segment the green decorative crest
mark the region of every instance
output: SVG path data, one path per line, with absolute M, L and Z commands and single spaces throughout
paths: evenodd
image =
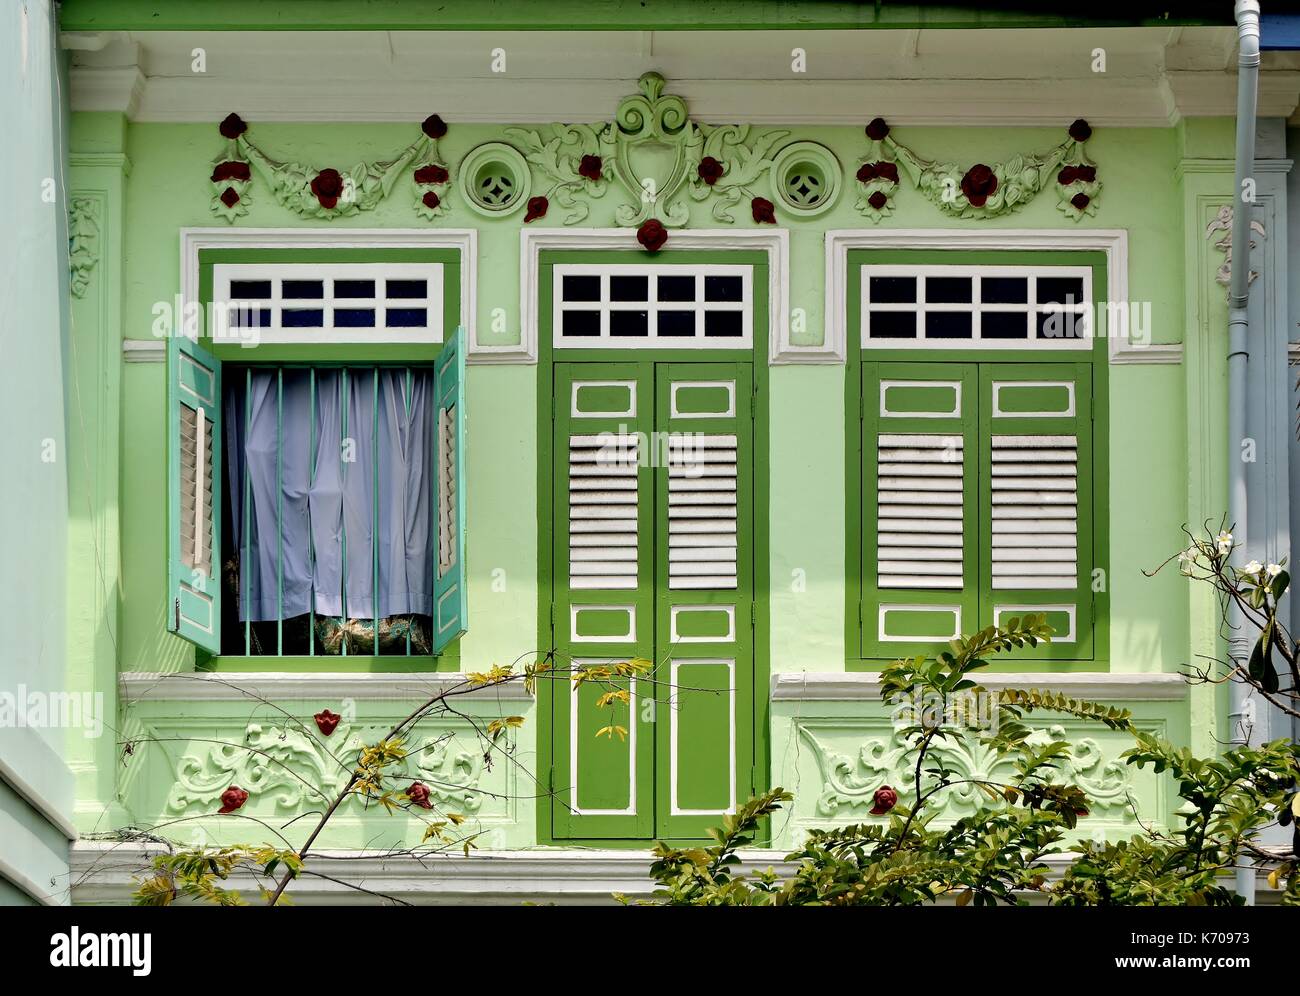
M 91 274 L 100 257 L 100 222 L 101 206 L 99 201 L 92 197 L 73 197 L 69 207 L 69 249 L 70 289 L 74 297 L 80 298 L 84 296 L 88 286 Z
M 790 134 L 786 131 L 753 132 L 745 125 L 706 126 L 693 122 L 684 98 L 664 93 L 665 79 L 653 71 L 640 77 L 639 92 L 620 100 L 613 121 L 602 125 L 558 124 L 536 129 L 512 128 L 505 133 L 521 148 L 534 173 L 534 187 L 547 204 L 530 217 L 542 217 L 551 199 L 567 211 L 562 223 L 575 224 L 587 218 L 591 199 L 603 197 L 611 186 L 619 188 L 625 199 L 614 210 L 616 223 L 632 228 L 654 218 L 673 228 L 687 225 L 690 211 L 683 194 L 698 202 L 714 197 L 712 215 L 718 221 L 735 222 L 731 210 L 746 196 L 755 197 L 751 186 L 769 172 L 777 145 Z

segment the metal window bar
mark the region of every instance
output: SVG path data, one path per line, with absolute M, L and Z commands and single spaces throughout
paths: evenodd
M 370 548 L 372 573 L 372 655 L 380 656 L 380 621 L 384 618 L 380 605 L 379 566 L 379 485 L 380 469 L 378 407 L 380 365 L 370 368 L 372 387 L 372 531 Z M 277 554 L 276 585 L 276 656 L 284 655 L 284 510 L 283 505 L 284 367 L 276 367 L 276 502 Z M 247 460 L 243 462 L 239 591 L 244 617 L 244 655 L 254 656 L 251 598 L 252 480 Z M 350 401 L 359 367 L 338 366 L 341 381 L 339 461 L 342 476 L 348 473 L 346 454 L 355 454 L 355 447 L 348 447 Z M 341 524 L 340 551 L 342 566 L 340 573 L 341 628 L 340 655 L 349 655 L 350 634 L 347 601 L 347 532 L 345 515 Z M 315 480 L 319 464 L 316 420 L 318 409 L 317 365 L 309 367 L 310 422 L 308 463 L 311 480 Z M 409 366 L 404 367 L 403 411 L 409 421 L 414 405 L 414 370 Z M 308 639 L 309 656 L 316 656 L 315 589 L 309 594 Z M 252 368 L 245 369 L 245 433 L 253 417 Z M 433 461 L 436 454 L 436 431 L 428 432 L 426 459 L 432 474 L 439 472 Z M 307 534 L 309 562 L 315 576 L 316 553 L 309 508 Z M 412 625 L 407 625 L 404 636 L 404 655 L 412 656 Z M 432 391 L 428 402 L 435 403 Z M 431 514 L 438 514 L 431 504 Z

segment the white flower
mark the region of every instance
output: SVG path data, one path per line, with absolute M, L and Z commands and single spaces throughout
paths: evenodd
M 1266 572 L 1269 578 L 1275 578 L 1282 572 L 1282 568 L 1279 564 L 1273 563 L 1269 563 L 1266 569 Z
M 1226 531 L 1221 531 L 1216 538 L 1219 554 L 1225 556 L 1229 554 L 1232 548 L 1233 542 L 1233 537 L 1231 533 Z
M 1252 575 L 1257 574 L 1263 569 L 1263 565 L 1258 560 L 1251 560 L 1244 566 L 1243 571 L 1244 573 Z

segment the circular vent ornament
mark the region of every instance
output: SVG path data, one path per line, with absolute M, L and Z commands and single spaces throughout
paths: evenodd
M 458 171 L 457 180 L 466 202 L 478 212 L 490 217 L 500 217 L 521 208 L 528 200 L 531 176 L 527 162 L 517 150 L 505 143 L 491 142 L 476 147 L 463 160 Z
M 801 141 L 787 146 L 778 153 L 771 167 L 771 174 L 773 190 L 782 207 L 791 214 L 803 217 L 819 215 L 830 209 L 837 198 L 840 190 L 841 170 L 839 161 L 829 149 L 817 142 Z

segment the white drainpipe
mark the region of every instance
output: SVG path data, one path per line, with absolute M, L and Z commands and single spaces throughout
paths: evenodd
M 1249 342 L 1248 300 L 1249 296 L 1251 210 L 1254 199 L 1242 200 L 1247 180 L 1253 184 L 1258 80 L 1260 61 L 1259 0 L 1236 0 L 1234 13 L 1238 29 L 1238 76 L 1234 205 L 1231 236 L 1232 254 L 1229 300 L 1228 349 L 1228 518 L 1237 545 L 1244 543 L 1247 535 L 1247 492 L 1246 465 L 1242 457 L 1242 442 L 1247 436 L 1246 401 Z M 1249 686 L 1234 680 L 1229 682 L 1231 738 L 1234 742 L 1249 743 L 1254 721 L 1254 705 Z M 1255 872 L 1253 866 L 1239 868 L 1236 873 L 1236 891 L 1252 906 L 1255 899 Z M 1245 634 L 1245 621 L 1235 608 L 1230 615 L 1234 634 Z

